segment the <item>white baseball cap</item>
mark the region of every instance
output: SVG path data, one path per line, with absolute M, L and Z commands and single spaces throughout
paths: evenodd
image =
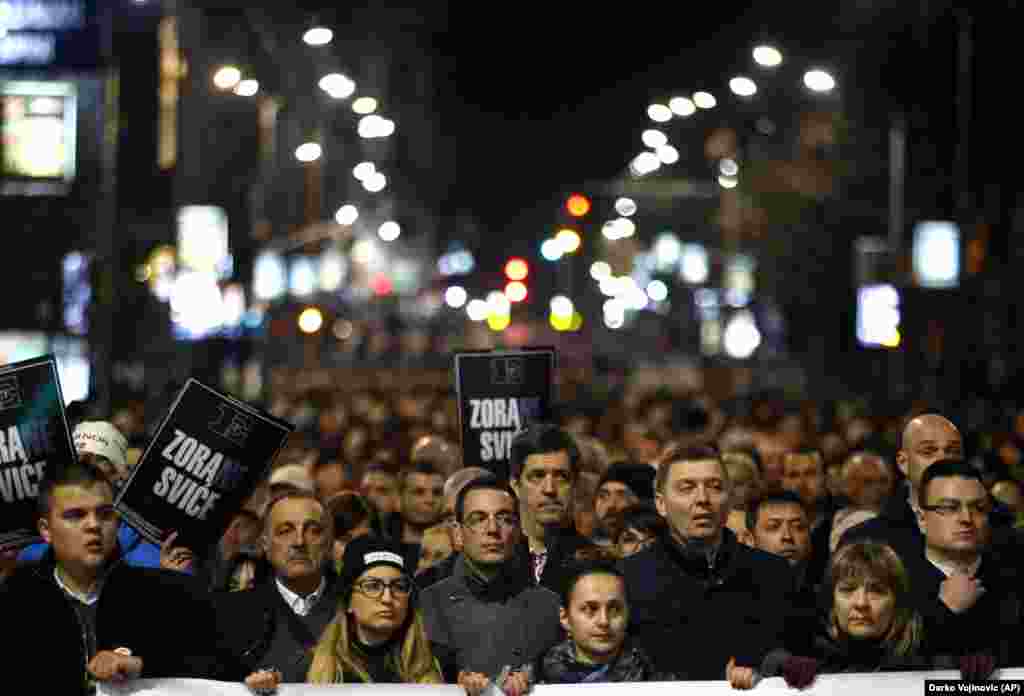
M 125 470 L 128 466 L 127 457 L 128 443 L 123 434 L 111 423 L 104 421 L 85 421 L 76 426 L 72 435 L 75 448 L 79 454 L 90 453 L 106 457 L 116 467 L 120 470 Z

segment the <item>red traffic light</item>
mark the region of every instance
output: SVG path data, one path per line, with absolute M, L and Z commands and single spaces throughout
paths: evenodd
M 573 194 L 568 199 L 566 203 L 566 208 L 570 214 L 575 217 L 583 217 L 591 210 L 591 200 L 584 195 L 580 194 Z
M 505 274 L 508 279 L 514 281 L 523 281 L 528 275 L 529 271 L 529 267 L 527 263 L 524 259 L 517 257 L 513 257 L 508 260 L 505 266 Z

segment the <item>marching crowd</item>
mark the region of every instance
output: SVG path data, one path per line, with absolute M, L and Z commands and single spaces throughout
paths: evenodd
M 38 531 L 46 543 L 3 554 L 0 614 L 5 617 L 5 665 L 32 673 L 49 693 L 89 693 L 97 682 L 160 677 L 190 677 L 243 682 L 256 693 L 272 693 L 280 683 L 453 683 L 475 696 L 493 688 L 520 696 L 536 684 L 726 679 L 736 689 L 754 689 L 761 677 L 781 676 L 790 687 L 805 688 L 821 673 L 954 669 L 967 679 L 986 679 L 1000 668 L 1024 666 L 1021 493 L 1014 462 L 977 458 L 956 424 L 937 412 L 919 411 L 901 419 L 890 449 L 875 422 L 853 418 L 829 433 L 779 413 L 769 428 L 755 418 L 728 418 L 692 400 L 682 409 L 665 399 L 628 405 L 613 432 L 602 429 L 600 415 L 565 412 L 553 423 L 531 425 L 514 437 L 507 472 L 463 466 L 450 408 L 412 390 L 381 418 L 370 402 L 340 401 L 303 414 L 278 403 L 278 414 L 306 423 L 212 549 L 184 548 L 173 534 L 156 547 L 120 518 L 113 502 L 146 442 L 139 420 L 122 413 L 73 422 L 78 461 L 50 469 L 38 493 Z

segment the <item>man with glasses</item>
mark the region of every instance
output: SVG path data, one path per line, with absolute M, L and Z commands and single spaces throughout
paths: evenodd
M 548 589 L 534 585 L 527 559 L 516 552 L 520 531 L 516 497 L 512 490 L 491 475 L 471 481 L 463 487 L 456 499 L 456 535 L 463 552 L 457 557 L 452 575 L 423 591 L 422 604 L 427 633 L 435 655 L 444 667 L 446 679 L 463 685 L 471 696 L 476 696 L 493 684 L 510 696 L 521 696 L 529 687 L 529 665 L 562 636 L 558 617 L 559 597 Z
M 239 592 L 217 593 L 216 598 L 222 646 L 228 660 L 227 679 L 241 680 L 258 672 L 270 670 L 280 672 L 280 682 L 304 683 L 311 661 L 311 650 L 323 630 L 334 617 L 339 589 L 336 578 L 325 573 L 333 546 L 332 520 L 323 503 L 312 492 L 295 489 L 279 494 L 269 502 L 264 512 L 263 546 L 266 558 L 273 569 L 273 580 Z
M 450 576 L 454 568 L 455 561 L 461 549 L 460 540 L 456 538 L 455 502 L 459 493 L 465 485 L 472 481 L 490 474 L 489 470 L 479 467 L 464 467 L 451 474 L 445 481 L 443 488 L 443 514 L 439 527 L 443 526 L 448 534 L 451 553 L 444 559 L 433 563 L 417 572 L 415 578 L 416 584 L 421 588 L 426 588 L 441 580 Z
M 918 501 L 917 519 L 925 541 L 924 552 L 907 563 L 912 588 L 926 619 L 926 636 L 935 651 L 947 654 L 984 653 L 994 656 L 998 666 L 1018 665 L 1023 656 L 1010 638 L 1020 630 L 1022 597 L 1018 559 L 996 558 L 986 547 L 991 534 L 990 519 L 992 501 L 977 470 L 962 460 L 940 460 L 929 467 L 922 475 Z

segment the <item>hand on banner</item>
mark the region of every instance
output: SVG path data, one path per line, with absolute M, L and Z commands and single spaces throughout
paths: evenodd
M 90 661 L 87 666 L 88 671 L 99 681 L 122 681 L 136 678 L 140 675 L 143 665 L 142 659 L 136 656 L 132 656 L 124 649 L 108 650 L 99 651 Z
M 727 664 L 725 677 L 732 687 L 736 689 L 746 690 L 754 688 L 755 683 L 755 671 L 753 668 L 736 666 L 735 661 L 735 657 L 731 657 Z
M 943 580 L 940 586 L 939 598 L 952 612 L 959 614 L 973 607 L 985 590 L 980 581 L 965 573 L 957 572 Z
M 263 695 L 275 692 L 282 679 L 281 672 L 273 668 L 266 668 L 254 672 L 245 678 L 245 682 L 246 686 L 257 694 Z
M 478 696 L 490 685 L 490 681 L 488 677 L 482 673 L 461 671 L 458 675 L 457 683 L 464 688 L 469 696 Z
M 503 685 L 503 690 L 506 696 L 525 696 L 530 686 L 529 677 L 524 671 L 517 671 L 509 674 L 506 678 Z
M 190 570 L 192 566 L 194 558 L 193 552 L 188 548 L 181 546 L 172 545 L 178 536 L 178 532 L 174 531 L 161 543 L 160 562 L 161 568 L 182 572 Z

